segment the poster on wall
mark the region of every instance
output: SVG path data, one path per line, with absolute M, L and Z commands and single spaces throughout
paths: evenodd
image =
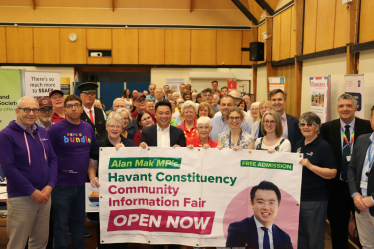
M 274 238 L 275 248 L 297 248 L 299 207 L 300 199 L 302 167 L 299 163 L 301 154 L 297 153 L 275 153 L 269 155 L 266 151 L 244 150 L 236 151 L 225 149 L 154 148 L 138 148 L 103 148 L 100 152 L 100 218 L 100 231 L 102 243 L 119 243 L 128 242 L 152 244 L 174 244 L 204 247 L 239 247 L 256 248 L 258 236 L 256 231 L 248 234 L 246 224 L 250 223 L 255 227 L 255 218 L 282 233 L 282 242 Z M 263 215 L 260 199 L 273 202 L 272 211 Z M 266 189 L 272 189 L 267 197 L 255 187 Z M 250 198 L 252 189 L 254 198 Z
M 311 104 L 311 108 L 310 110 L 315 113 L 320 117 L 322 123 L 327 122 L 328 120 L 328 114 L 329 94 L 330 86 L 329 81 L 330 77 L 310 77 L 310 87 L 311 95 L 310 100 Z
M 230 78 L 226 80 L 228 81 L 227 82 L 228 92 L 230 92 L 234 90 L 237 90 L 237 79 L 235 78 Z
M 64 94 L 64 97 L 67 97 L 65 96 L 70 95 L 70 77 L 61 77 L 60 81 L 61 85 L 61 90 Z
M 59 72 L 54 72 L 34 71 L 26 71 L 25 74 L 25 95 L 27 96 L 40 97 L 47 97 L 49 96 L 49 92 L 53 90 L 54 89 L 61 89 L 60 84 L 60 77 L 61 73 Z
M 285 77 L 283 76 L 279 77 L 268 77 L 269 83 L 269 93 L 275 89 L 280 89 L 284 91 L 285 91 L 286 87 Z
M 364 103 L 364 75 L 362 74 L 357 74 L 353 75 L 345 75 L 345 93 L 348 93 L 352 95 L 357 101 L 357 107 L 356 116 L 360 118 L 364 119 L 365 108 Z
M 185 79 L 183 78 L 165 78 L 165 84 L 168 85 L 169 85 L 169 89 L 173 91 L 174 92 L 180 92 L 180 86 L 181 84 L 185 84 Z
M 20 70 L 16 70 L 0 69 L 0 130 L 6 127 L 9 123 L 11 121 L 16 119 L 15 111 L 17 106 L 17 102 L 21 97 L 21 74 Z

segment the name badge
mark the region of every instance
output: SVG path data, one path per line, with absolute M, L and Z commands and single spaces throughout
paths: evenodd
M 365 189 L 367 189 L 367 186 L 368 182 L 362 181 L 361 180 L 360 188 Z
M 350 162 L 351 160 L 351 156 L 346 156 L 347 162 Z

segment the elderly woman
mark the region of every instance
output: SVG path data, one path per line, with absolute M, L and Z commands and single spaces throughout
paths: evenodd
M 97 141 L 92 145 L 89 157 L 89 163 L 88 174 L 92 187 L 96 188 L 100 187 L 98 175 L 99 163 L 100 147 L 113 147 L 117 150 L 121 147 L 134 147 L 135 145 L 133 141 L 120 135 L 121 133 L 124 121 L 123 117 L 119 113 L 113 112 L 108 115 L 106 125 L 106 129 L 109 135 L 100 140 Z M 98 222 L 97 227 L 97 244 L 99 249 L 103 247 L 100 243 L 100 226 L 99 213 L 94 213 L 95 217 Z M 121 246 L 121 244 L 111 244 L 112 248 L 117 248 Z
M 177 101 L 177 99 L 181 98 L 180 97 L 180 93 L 178 92 L 173 92 L 172 94 L 172 98 Z
M 334 155 L 331 147 L 319 134 L 321 123 L 320 119 L 314 112 L 306 112 L 299 118 L 299 127 L 304 138 L 296 143 L 293 152 L 298 152 L 303 154 L 303 159 L 300 160 L 300 164 L 303 166 L 301 192 L 300 212 L 299 221 L 298 248 L 315 249 L 324 248 L 324 243 L 325 223 L 327 212 L 328 197 L 327 186 L 327 179 L 331 179 L 335 177 L 337 173 Z
M 175 120 L 177 121 L 178 125 L 181 125 L 183 123 L 184 119 L 183 115 L 181 115 L 181 107 L 184 103 L 184 100 L 182 98 L 178 98 L 180 99 L 177 99 L 176 103 L 177 103 L 176 111 L 180 112 L 179 113 L 179 115 L 175 115 Z
M 206 102 L 203 102 L 198 105 L 198 117 L 207 116 L 205 117 L 213 118 L 213 112 L 212 108 L 210 104 Z
M 150 126 L 154 124 L 153 120 L 149 113 L 147 111 L 143 111 L 139 113 L 136 119 L 138 128 L 138 130 L 135 134 L 133 140 L 136 146 L 139 146 L 139 143 L 141 135 L 142 129 L 146 127 Z
M 195 147 L 212 148 L 216 148 L 218 143 L 210 139 L 209 135 L 212 129 L 211 120 L 209 117 L 202 116 L 204 117 L 200 117 L 197 121 L 196 126 L 198 132 L 198 136 L 188 139 L 186 143 L 187 143 L 187 147 L 191 149 Z
M 254 149 L 254 141 L 251 135 L 241 129 L 241 125 L 244 119 L 244 112 L 235 106 L 230 108 L 224 118 L 228 124 L 230 128 L 230 130 L 224 132 L 218 135 L 217 148 L 221 149 L 223 148 L 227 148 L 235 150 L 244 149 Z
M 267 150 L 270 154 L 276 151 L 283 152 L 291 152 L 291 144 L 288 139 L 282 137 L 283 133 L 282 124 L 279 114 L 273 110 L 265 112 L 262 118 L 261 127 L 262 134 L 265 136 L 257 139 L 254 146 L 257 150 Z
M 123 126 L 121 133 L 122 136 L 129 139 L 133 139 L 135 132 L 136 132 L 135 127 L 131 127 L 131 130 L 126 130 L 126 127 L 132 122 L 132 118 L 129 112 L 126 108 L 121 108 L 117 110 L 116 109 L 116 113 L 120 114 L 122 116 L 124 121 Z
M 272 110 L 272 106 L 270 102 L 266 100 L 262 100 L 264 101 L 259 102 L 259 111 L 257 116 L 257 120 L 253 120 L 256 121 L 253 125 L 252 132 L 252 137 L 256 140 L 259 136 L 260 132 L 262 135 L 261 130 L 261 121 L 264 113 L 269 110 Z
M 256 102 L 252 103 L 252 104 L 250 108 L 250 115 L 254 123 L 255 122 L 259 119 L 258 118 L 259 106 L 260 102 Z
M 192 98 L 191 91 L 187 89 L 185 89 L 186 90 L 183 90 L 182 94 L 182 98 L 185 100 L 183 101 L 192 100 Z
M 193 92 L 192 95 L 192 102 L 193 100 L 196 104 L 196 100 L 197 92 Z
M 184 119 L 183 123 L 177 127 L 183 130 L 185 135 L 186 140 L 190 138 L 192 138 L 198 136 L 197 132 L 196 131 L 196 125 L 197 109 L 195 104 L 193 101 L 187 100 L 181 107 L 181 115 Z

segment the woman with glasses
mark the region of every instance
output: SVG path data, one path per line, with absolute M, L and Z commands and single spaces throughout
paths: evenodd
M 109 114 L 106 124 L 106 129 L 109 135 L 104 138 L 95 142 L 92 146 L 90 151 L 89 162 L 88 174 L 92 187 L 96 188 L 100 187 L 98 174 L 99 170 L 99 152 L 101 147 L 111 147 L 117 150 L 122 147 L 136 147 L 133 141 L 120 135 L 124 124 L 124 120 L 122 116 L 116 111 Z M 123 248 L 124 244 L 100 244 L 100 226 L 99 213 L 94 213 L 96 219 L 98 223 L 97 226 L 97 242 L 98 248 Z
M 263 116 L 266 111 L 271 110 L 272 110 L 272 106 L 270 102 L 266 100 L 262 100 L 264 101 L 259 102 L 258 109 L 257 119 L 252 121 L 257 121 L 253 124 L 252 133 L 252 137 L 256 140 L 259 136 L 260 131 L 261 127 L 261 121 Z
M 120 114 L 123 118 L 124 121 L 123 126 L 121 133 L 122 136 L 124 137 L 132 140 L 134 136 L 135 132 L 135 127 L 131 127 L 130 130 L 126 130 L 126 127 L 132 122 L 132 118 L 129 112 L 126 108 L 121 108 L 117 110 L 116 109 L 116 113 Z
M 306 112 L 299 118 L 299 127 L 304 138 L 298 141 L 293 149 L 293 152 L 303 153 L 303 159 L 299 160 L 303 168 L 302 175 L 301 196 L 299 221 L 298 244 L 298 248 L 317 249 L 324 247 L 324 239 L 326 220 L 328 199 L 327 184 L 327 179 L 331 179 L 335 177 L 337 173 L 334 154 L 331 147 L 319 134 L 321 124 L 321 120 L 314 112 Z
M 154 123 L 152 118 L 147 111 L 143 111 L 139 113 L 136 119 L 138 128 L 138 130 L 135 134 L 133 140 L 136 146 L 139 146 L 139 143 L 141 135 L 142 129 L 149 126 L 153 125 Z
M 196 127 L 198 132 L 198 136 L 191 138 L 186 141 L 187 147 L 191 149 L 195 147 L 212 148 L 216 148 L 218 143 L 210 139 L 209 135 L 212 129 L 211 120 L 209 117 L 202 116 L 197 120 Z
M 234 106 L 229 109 L 224 117 L 225 121 L 229 124 L 230 130 L 224 132 L 218 135 L 217 146 L 218 149 L 226 148 L 235 150 L 244 149 L 254 149 L 254 141 L 251 135 L 241 129 L 241 125 L 244 119 L 244 115 L 243 111 L 239 109 L 239 107 Z
M 265 112 L 262 118 L 261 125 L 261 131 L 264 136 L 265 137 L 257 138 L 254 146 L 256 150 L 267 150 L 270 154 L 276 151 L 283 152 L 291 152 L 291 144 L 288 139 L 282 137 L 283 133 L 282 124 L 279 114 L 274 110 L 270 110 Z

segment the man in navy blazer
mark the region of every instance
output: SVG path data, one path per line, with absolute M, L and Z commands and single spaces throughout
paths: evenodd
M 296 143 L 297 142 L 303 138 L 299 126 L 299 120 L 298 118 L 291 115 L 285 113 L 285 106 L 286 102 L 287 94 L 286 92 L 280 89 L 275 89 L 270 93 L 270 97 L 273 109 L 278 112 L 282 122 L 283 132 L 283 137 L 289 140 L 291 144 L 292 149 Z M 259 133 L 259 137 L 263 137 L 263 135 L 260 128 Z
M 157 123 L 154 125 L 147 127 L 143 129 L 139 143 L 139 147 L 146 148 L 149 146 L 160 147 L 186 147 L 186 142 L 183 130 L 176 127 L 170 125 L 170 121 L 172 116 L 171 105 L 170 101 L 163 100 L 156 103 L 155 108 L 155 115 Z
M 277 226 L 272 223 L 277 214 L 280 205 L 281 195 L 277 186 L 271 182 L 263 181 L 260 184 L 252 188 L 250 195 L 251 199 L 251 204 L 253 209 L 254 215 L 243 220 L 231 223 L 228 229 L 228 235 L 226 243 L 226 247 L 244 247 L 256 249 L 268 249 L 272 248 L 277 249 L 292 249 L 292 243 L 289 235 Z

